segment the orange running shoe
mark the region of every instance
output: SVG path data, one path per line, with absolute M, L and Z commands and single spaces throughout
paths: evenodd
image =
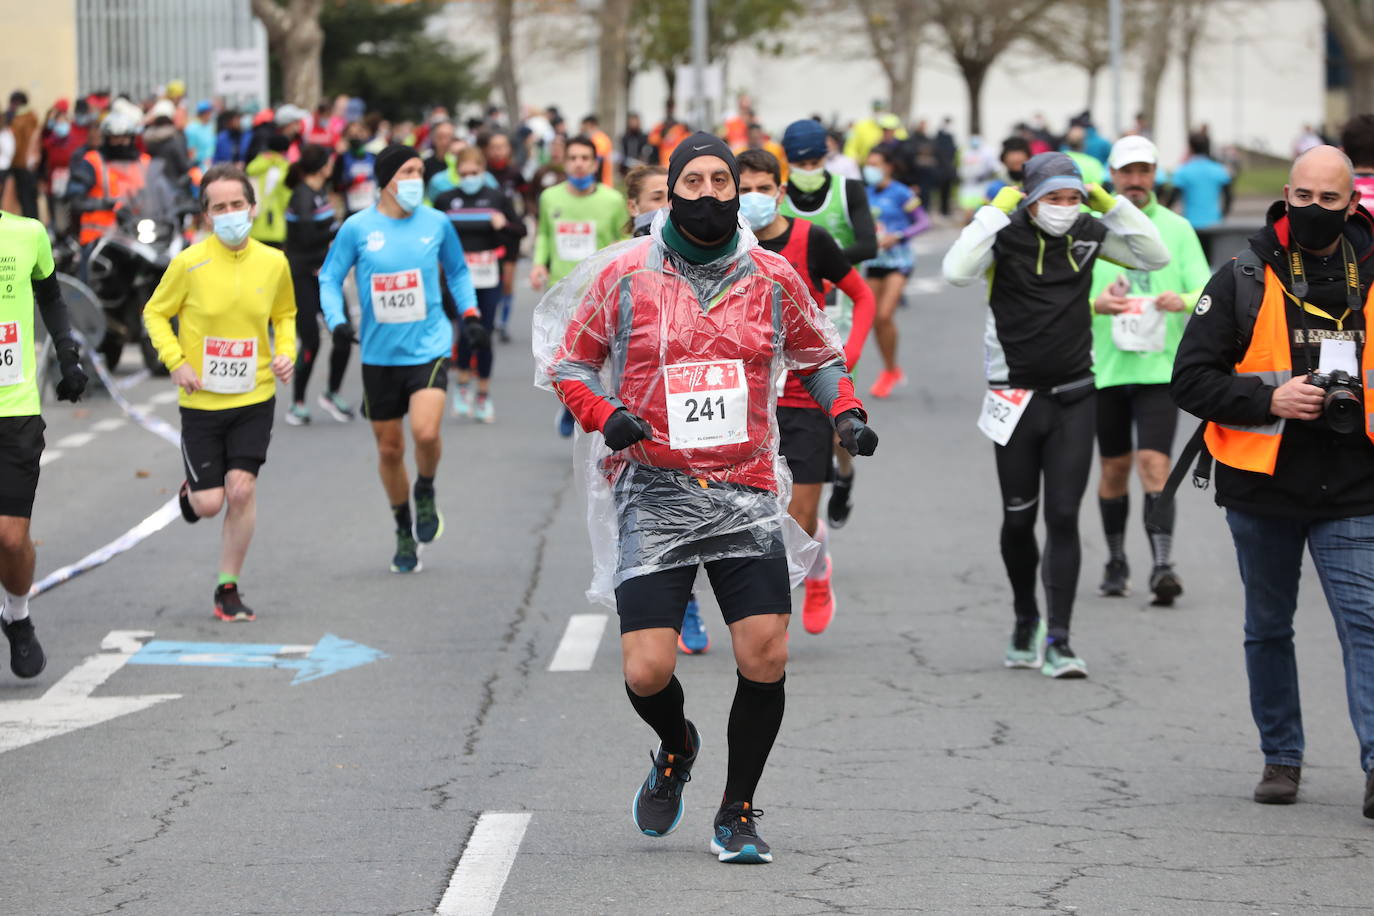
M 899 369 L 881 371 L 870 390 L 870 394 L 876 398 L 885 398 L 889 396 L 894 388 L 906 384 L 906 377 L 903 371 Z
M 835 599 L 831 584 L 831 574 L 833 567 L 831 558 L 827 557 L 826 573 L 822 579 L 805 579 L 805 593 L 802 616 L 804 629 L 813 635 L 822 633 L 829 626 L 835 611 Z

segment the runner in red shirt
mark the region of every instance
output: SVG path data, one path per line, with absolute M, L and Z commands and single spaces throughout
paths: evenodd
M 853 454 L 872 454 L 878 442 L 848 377 L 838 336 L 799 276 L 783 258 L 765 250 L 739 224 L 738 167 L 721 139 L 699 131 L 677 147 L 669 165 L 670 210 L 648 239 L 631 240 L 590 259 L 543 298 L 536 316 L 536 349 L 542 381 L 551 384 L 585 429 L 605 437 L 589 490 L 593 532 L 611 542 L 614 594 L 620 620 L 626 687 L 632 706 L 662 741 L 631 808 L 637 828 L 649 836 L 663 836 L 675 829 L 684 813 L 681 793 L 699 753 L 701 737 L 684 715 L 684 695 L 675 670 L 677 630 L 700 563 L 705 567 L 730 630 L 739 671 L 728 733 L 728 776 L 711 846 L 722 862 L 769 862 L 773 854 L 756 833 L 753 795 L 782 720 L 791 580 L 784 538 L 794 524 L 784 511 L 790 477 L 777 452 L 776 387 L 784 368 L 794 369 Z
M 747 150 L 739 154 L 741 214 L 764 248 L 781 254 L 802 277 L 817 305 L 823 308 L 826 289 L 835 285 L 854 302 L 852 316 L 837 329 L 843 338 L 847 369 L 852 371 L 862 351 L 875 315 L 875 300 L 871 289 L 847 259 L 835 239 L 820 226 L 802 219 L 788 219 L 777 210 L 784 191 L 780 163 L 774 155 L 764 150 Z M 828 418 L 795 375 L 790 373 L 777 403 L 781 453 L 787 460 L 794 484 L 788 512 L 820 546 L 806 576 L 802 621 L 807 633 L 823 633 L 835 613 L 835 600 L 831 582 L 832 563 L 828 551 L 828 529 L 819 517 L 819 504 L 824 484 L 834 479 L 833 432 Z

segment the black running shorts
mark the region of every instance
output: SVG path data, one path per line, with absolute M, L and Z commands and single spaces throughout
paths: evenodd
M 30 518 L 40 473 L 40 459 L 45 446 L 44 433 L 46 426 L 40 415 L 0 418 L 0 516 Z
M 1157 451 L 1167 455 L 1171 454 L 1178 418 L 1178 410 L 1170 395 L 1168 384 L 1113 385 L 1097 391 L 1097 433 L 1100 456 L 1106 458 L 1128 455 L 1133 449 L 1132 425 L 1135 433 L 1134 448 Z
M 226 472 L 231 469 L 245 471 L 256 476 L 265 462 L 270 441 L 275 407 L 275 397 L 259 403 L 220 410 L 206 410 L 180 407 L 183 460 L 190 490 L 197 491 L 224 487 Z
M 779 406 L 776 411 L 780 436 L 779 452 L 787 461 L 794 484 L 825 484 L 833 479 L 833 449 L 834 431 L 830 420 L 822 409 Z
M 729 558 L 707 561 L 704 565 L 715 596 L 727 625 L 757 614 L 791 614 L 791 592 L 787 558 L 783 557 Z M 652 628 L 671 628 L 680 632 L 684 612 L 694 586 L 698 564 L 694 564 L 661 570 L 623 581 L 615 590 L 621 633 Z
M 442 356 L 422 364 L 405 366 L 390 366 L 363 364 L 362 371 L 364 393 L 363 416 L 372 421 L 398 420 L 407 414 L 411 397 L 416 392 L 431 388 L 447 391 L 449 357 Z

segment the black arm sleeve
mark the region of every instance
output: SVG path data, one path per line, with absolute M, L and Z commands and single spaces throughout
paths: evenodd
M 813 279 L 824 280 L 836 285 L 846 276 L 852 268 L 850 263 L 834 238 L 822 227 L 813 223 L 810 228 L 808 243 L 808 267 Z
M 456 323 L 460 322 L 460 314 L 456 303 L 449 289 L 445 274 L 442 268 L 440 268 L 440 286 L 442 305 L 443 310 L 445 314 L 451 322 Z
M 66 341 L 71 341 L 71 324 L 55 272 L 40 280 L 32 281 L 34 294 L 41 316 L 50 338 L 59 345 Z
M 1233 266 L 1227 261 L 1212 277 L 1187 325 L 1176 355 L 1170 391 L 1175 402 L 1180 408 L 1201 419 L 1232 425 L 1263 425 L 1273 422 L 1269 409 L 1274 387 L 1254 377 L 1237 377 L 1233 369 L 1249 341 L 1239 341 L 1234 308 L 1235 282 Z
M 508 224 L 504 232 L 508 233 L 510 238 L 517 240 L 523 238 L 527 233 L 527 228 L 524 221 L 516 212 L 513 199 L 509 196 L 503 194 L 504 205 L 502 211 L 506 218 Z
M 854 179 L 847 179 L 845 183 L 846 199 L 849 217 L 855 236 L 855 242 L 843 250 L 845 256 L 852 266 L 877 256 L 877 242 L 876 231 L 864 184 Z

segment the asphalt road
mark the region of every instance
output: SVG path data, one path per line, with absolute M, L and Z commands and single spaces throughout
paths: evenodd
M 706 852 L 725 763 L 724 731 L 735 676 L 724 626 L 707 599 L 714 649 L 678 669 L 705 743 L 680 831 L 658 841 L 637 834 L 626 811 L 654 740 L 625 703 L 612 618 L 584 670 L 549 671 L 572 615 L 605 613 L 584 600 L 590 557 L 566 442 L 553 435 L 554 401 L 532 387 L 527 328 L 498 353 L 494 427 L 448 420 L 438 491 L 448 526 L 415 577 L 389 575 L 390 517 L 375 474 L 373 440 L 363 424 L 278 425 L 260 484 L 259 526 L 241 588 L 259 621 L 229 626 L 211 618 L 219 524 L 173 522 L 122 556 L 32 602 L 50 665 L 35 682 L 0 673 L 0 740 L 82 725 L 0 753 L 0 914 L 434 914 L 495 912 L 503 914 L 766 913 L 1367 914 L 1374 898 L 1374 823 L 1359 816 L 1362 784 L 1333 627 L 1309 568 L 1297 627 L 1309 749 L 1300 805 L 1263 808 L 1248 799 L 1262 764 L 1246 701 L 1237 570 L 1223 518 L 1206 494 L 1183 493 L 1176 552 L 1187 592 L 1174 609 L 1149 608 L 1145 596 L 1102 600 L 1094 592 L 1104 552 L 1094 497 L 1082 507 L 1085 559 L 1074 639 L 1093 676 L 1065 683 L 1000 665 L 1011 614 L 997 543 L 999 510 L 990 445 L 978 431 L 983 313 L 978 294 L 939 286 L 937 238 L 927 242 L 901 323 L 910 385 L 870 408 L 881 450 L 861 465 L 853 521 L 832 538 L 840 612 L 828 633 L 792 642 L 787 718 L 757 799 L 777 861 L 766 867 L 724 867 Z M 63 454 L 45 467 L 35 514 L 40 576 L 112 540 L 164 505 L 182 478 L 177 450 L 129 422 L 106 396 L 50 408 L 48 444 Z M 180 647 L 200 664 L 159 664 L 147 641 L 251 645 Z M 1128 548 L 1139 576 L 1149 566 L 1136 492 Z M 168 386 L 146 379 L 128 394 L 174 423 L 175 403 L 149 403 Z M 357 665 L 303 682 L 312 650 L 318 662 Z M 878 362 L 871 346 L 857 376 L 865 392 Z

